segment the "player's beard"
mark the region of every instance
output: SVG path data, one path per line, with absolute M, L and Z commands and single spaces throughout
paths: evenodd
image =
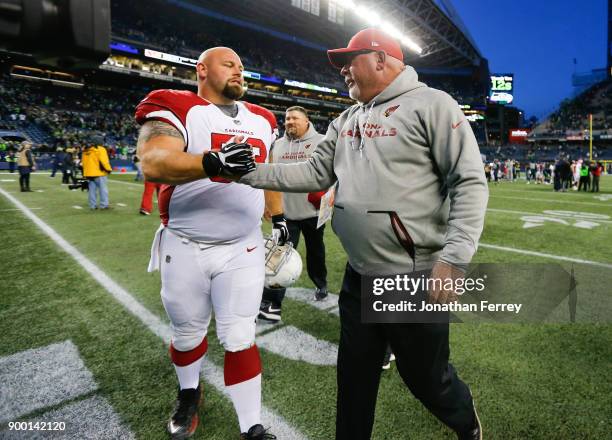
M 289 138 L 295 138 L 297 133 L 297 128 L 295 127 L 288 127 L 290 128 L 286 128 L 286 132 Z
M 242 86 L 238 84 L 234 83 L 227 82 L 222 92 L 222 95 L 227 98 L 233 100 L 237 100 L 241 98 L 244 94 L 244 90 Z

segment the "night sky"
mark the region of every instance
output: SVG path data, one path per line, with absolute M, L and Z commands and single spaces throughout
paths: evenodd
M 515 98 L 513 105 L 525 110 L 527 117 L 534 115 L 541 118 L 555 110 L 563 99 L 572 96 L 571 75 L 575 72 L 585 72 L 606 66 L 607 14 L 607 0 L 508 0 L 504 1 L 486 0 L 451 0 L 484 57 L 488 58 L 490 71 L 494 73 L 515 73 Z M 574 57 L 578 61 L 574 66 Z

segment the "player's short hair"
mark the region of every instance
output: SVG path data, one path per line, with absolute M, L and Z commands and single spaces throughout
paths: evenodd
M 308 113 L 306 109 L 304 107 L 300 106 L 292 106 L 286 109 L 286 113 L 292 111 L 297 111 L 303 113 L 306 117 L 308 120 Z

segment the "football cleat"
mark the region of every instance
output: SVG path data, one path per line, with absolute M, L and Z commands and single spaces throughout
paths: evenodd
M 281 307 L 276 305 L 269 301 L 263 301 L 261 305 L 259 310 L 258 319 L 261 319 L 272 322 L 279 322 L 281 319 Z
M 395 355 L 391 352 L 390 347 L 386 350 L 385 356 L 383 362 L 382 369 L 385 370 L 389 370 L 391 365 L 391 362 L 395 360 Z
M 289 287 L 297 281 L 301 274 L 302 268 L 302 261 L 299 253 L 295 250 L 290 242 L 283 245 L 279 245 L 270 237 L 264 237 L 265 255 L 265 278 L 264 285 L 269 288 Z
M 320 301 L 325 300 L 328 296 L 328 292 L 327 287 L 323 287 L 321 288 L 317 288 L 315 291 L 314 300 L 316 301 Z
M 167 429 L 172 439 L 177 440 L 187 439 L 193 435 L 199 423 L 198 410 L 201 398 L 201 387 L 199 384 L 197 389 L 187 389 L 179 390 L 174 413 L 168 423 Z
M 483 440 L 482 433 L 482 427 L 476 410 L 474 406 L 474 422 L 473 426 L 469 431 L 462 433 L 457 433 L 458 440 Z
M 263 428 L 262 424 L 258 424 L 253 426 L 249 429 L 247 433 L 242 433 L 239 440 L 275 440 L 278 438 L 272 434 L 267 432 L 267 430 Z

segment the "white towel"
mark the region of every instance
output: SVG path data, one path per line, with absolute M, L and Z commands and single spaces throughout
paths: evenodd
M 162 233 L 165 228 L 164 224 L 160 224 L 160 226 L 156 232 L 151 248 L 151 252 L 150 259 L 147 271 L 152 272 L 160 270 L 160 245 L 161 237 Z

